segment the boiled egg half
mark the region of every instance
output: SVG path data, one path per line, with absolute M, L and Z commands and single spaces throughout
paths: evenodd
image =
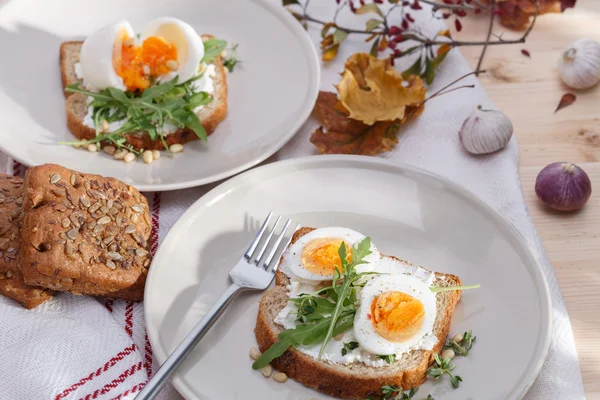
M 396 275 L 380 275 L 370 280 L 363 288 L 360 295 L 361 301 L 356 315 L 353 329 L 356 340 L 362 348 L 371 353 L 379 355 L 401 354 L 415 348 L 423 348 L 423 339 L 432 334 L 433 327 L 436 316 L 436 296 L 422 280 L 410 275 L 400 274 Z
M 88 37 L 83 43 L 80 54 L 81 71 L 86 85 L 93 90 L 101 90 L 111 87 L 123 90 L 142 91 L 149 87 L 153 80 L 166 82 L 179 75 L 178 83 L 185 82 L 196 75 L 204 54 L 204 45 L 202 39 L 189 24 L 174 18 L 160 18 L 150 22 L 138 41 L 131 26 L 126 20 L 106 26 Z
M 338 252 L 341 244 L 345 242 L 347 260 L 352 261 L 352 247 L 366 238 L 363 234 L 347 228 L 335 227 L 328 227 L 316 229 L 301 237 L 292 245 L 288 249 L 283 259 L 280 267 L 282 271 L 292 278 L 305 283 L 313 283 L 332 280 L 336 268 L 341 269 L 341 260 Z M 367 264 L 378 261 L 381 256 L 372 242 L 370 248 L 371 253 L 363 259 Z

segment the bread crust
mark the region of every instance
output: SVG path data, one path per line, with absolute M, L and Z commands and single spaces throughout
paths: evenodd
M 24 307 L 31 309 L 52 298 L 53 290 L 29 286 L 25 284 L 20 270 L 18 266 L 19 236 L 19 229 L 23 197 L 23 181 L 20 177 L 16 177 L 4 174 L 0 174 L 0 218 L 0 294 L 15 300 Z
M 364 399 L 372 396 L 378 398 L 382 385 L 395 385 L 406 390 L 420 385 L 425 381 L 428 367 L 433 361 L 433 354 L 441 352 L 450 328 L 452 313 L 461 296 L 461 291 L 448 291 L 435 296 L 445 296 L 446 306 L 443 314 L 436 317 L 439 322 L 439 328 L 436 333 L 438 341 L 432 350 L 415 350 L 409 353 L 421 360 L 412 369 L 395 371 L 393 363 L 388 366 L 379 368 L 369 368 L 365 366 L 334 364 L 319 361 L 312 357 L 293 348 L 288 349 L 283 355 L 271 363 L 274 369 L 286 373 L 290 378 L 318 391 L 334 397 L 345 399 Z M 278 335 L 284 328 L 274 323 L 273 318 L 286 305 L 289 280 L 286 275 L 278 270 L 276 278 L 276 286 L 265 293 L 260 302 L 255 331 L 256 340 L 262 353 L 278 341 Z M 436 278 L 450 286 L 461 285 L 460 279 L 456 275 L 436 273 Z M 302 228 L 297 231 L 292 239 L 292 244 L 302 236 L 315 228 Z M 270 310 L 274 299 L 285 296 L 286 300 L 280 302 L 278 310 Z M 365 369 L 369 369 L 372 373 L 365 373 Z
M 226 118 L 228 110 L 227 99 L 228 94 L 227 79 L 227 73 L 220 55 L 214 62 L 216 74 L 220 79 L 220 83 L 216 89 L 218 93 L 214 93 L 214 99 L 219 99 L 218 103 L 212 107 L 210 114 L 201 118 L 201 123 L 209 137 L 219 124 Z M 96 130 L 83 124 L 83 118 L 74 112 L 76 102 L 86 100 L 84 95 L 64 92 L 66 98 L 66 106 L 67 126 L 70 132 L 80 140 L 90 140 L 96 137 Z M 79 50 L 83 42 L 79 41 L 68 41 L 61 44 L 59 53 L 62 85 L 64 91 L 67 86 L 79 81 L 74 75 L 74 66 L 79 60 Z M 149 135 L 138 132 L 133 132 L 125 135 L 128 144 L 137 149 L 164 150 L 164 144 L 160 139 L 152 140 Z M 183 128 L 165 136 L 165 140 L 168 146 L 175 144 L 184 144 L 200 138 L 190 129 Z M 214 37 L 210 35 L 202 35 L 204 40 Z
M 79 173 L 57 165 L 46 164 L 28 169 L 25 181 L 25 194 L 23 204 L 23 221 L 20 234 L 20 268 L 26 284 L 79 294 L 103 295 L 134 287 L 152 259 L 148 252 L 151 221 L 147 200 L 135 189 L 113 178 L 107 178 L 96 175 Z

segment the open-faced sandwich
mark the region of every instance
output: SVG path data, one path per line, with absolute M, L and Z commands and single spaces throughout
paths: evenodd
M 379 398 L 382 387 L 406 390 L 420 385 L 425 381 L 429 367 L 444 348 L 453 312 L 461 296 L 461 281 L 457 276 L 430 271 L 394 257 L 381 255 L 368 238 L 350 228 L 301 228 L 294 235 L 280 262 L 276 278 L 276 286 L 264 294 L 259 306 L 255 334 L 262 355 L 257 354 L 253 369 L 273 368 L 311 388 L 335 397 L 349 399 Z
M 66 97 L 67 127 L 81 141 L 69 143 L 96 151 L 101 146 L 107 146 L 116 159 L 131 161 L 136 158 L 127 154 L 141 154 L 143 150 L 149 151 L 170 148 L 175 152 L 181 150 L 184 143 L 199 138 L 204 140 L 227 115 L 227 90 L 226 73 L 221 55 L 227 43 L 208 35 L 199 36 L 191 25 L 174 18 L 160 18 L 150 22 L 139 36 L 126 20 L 104 27 L 87 38 L 84 42 L 74 41 L 62 43 L 60 50 L 60 68 Z

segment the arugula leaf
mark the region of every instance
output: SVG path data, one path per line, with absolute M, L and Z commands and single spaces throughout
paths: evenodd
M 334 275 L 333 288 L 337 295 L 336 306 L 331 316 L 332 321 L 328 331 L 324 339 L 317 358 L 320 360 L 324 352 L 327 345 L 334 335 L 334 330 L 336 323 L 345 304 L 346 299 L 350 296 L 351 292 L 356 290 L 351 284 L 357 279 L 359 274 L 355 270 L 356 266 L 365 262 L 364 258 L 370 254 L 370 248 L 371 242 L 369 236 L 361 241 L 358 245 L 353 248 L 353 253 L 352 262 L 348 262 L 345 242 L 341 244 L 338 252 L 340 259 L 342 269 L 344 273 L 344 279 L 341 285 L 337 285 L 338 281 L 336 278 L 340 273 L 337 267 Z
M 214 61 L 221 53 L 225 49 L 227 42 L 223 40 L 217 39 L 210 39 L 204 42 L 204 56 L 201 62 L 204 63 L 208 63 Z
M 145 101 L 148 101 L 164 95 L 174 90 L 177 86 L 178 76 L 176 76 L 170 81 L 165 83 L 150 87 L 143 91 L 141 97 L 139 97 Z
M 475 284 L 477 285 L 463 286 L 459 286 L 439 287 L 430 287 L 430 290 L 435 293 L 451 291 L 458 290 L 464 290 L 475 289 L 480 288 L 480 284 Z
M 252 365 L 253 370 L 260 369 L 267 365 L 274 359 L 281 356 L 290 346 L 295 347 L 302 345 L 310 345 L 321 341 L 332 322 L 331 317 L 322 319 L 320 322 L 303 324 L 297 326 L 293 329 L 288 329 L 282 332 L 278 336 L 279 340 L 259 357 Z M 334 331 L 337 334 L 344 332 L 352 326 L 354 321 L 354 311 L 346 311 L 337 322 Z
M 178 127 L 191 129 L 201 139 L 206 142 L 207 134 L 199 119 L 194 111 L 197 107 L 207 105 L 213 100 L 212 96 L 204 92 L 194 92 L 192 88 L 193 81 L 202 77 L 200 75 L 179 85 L 177 77 L 168 82 L 153 85 L 141 93 L 126 92 L 115 88 L 108 88 L 99 92 L 92 92 L 81 88 L 79 83 L 67 86 L 66 92 L 79 93 L 92 98 L 93 118 L 96 129 L 96 136 L 93 140 L 71 143 L 85 144 L 98 143 L 104 141 L 112 142 L 117 148 L 128 148 L 131 152 L 131 146 L 127 145 L 123 134 L 135 131 L 146 132 L 152 140 L 160 139 L 165 144 L 165 140 L 161 129 L 168 120 Z M 119 129 L 113 132 L 102 133 L 100 128 L 103 121 L 112 122 L 126 120 L 124 125 Z M 70 142 L 58 142 L 64 144 L 70 144 Z

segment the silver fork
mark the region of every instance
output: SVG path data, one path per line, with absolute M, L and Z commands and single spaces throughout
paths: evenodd
M 217 301 L 167 359 L 156 373 L 136 397 L 136 400 L 154 399 L 177 368 L 189 354 L 240 291 L 245 290 L 265 290 L 271 283 L 275 275 L 282 253 L 291 240 L 291 234 L 283 247 L 281 247 L 282 242 L 291 223 L 289 218 L 278 235 L 274 234 L 282 216 L 278 216 L 275 223 L 266 236 L 265 240 L 257 254 L 256 252 L 274 214 L 270 212 L 261 227 L 256 236 L 243 256 L 229 273 L 232 283 L 225 291 Z M 263 261 L 264 254 L 270 247 L 270 250 Z M 276 237 L 274 244 L 270 246 L 274 237 Z M 281 246 L 279 256 L 275 256 Z M 299 228 L 298 224 L 292 233 Z

